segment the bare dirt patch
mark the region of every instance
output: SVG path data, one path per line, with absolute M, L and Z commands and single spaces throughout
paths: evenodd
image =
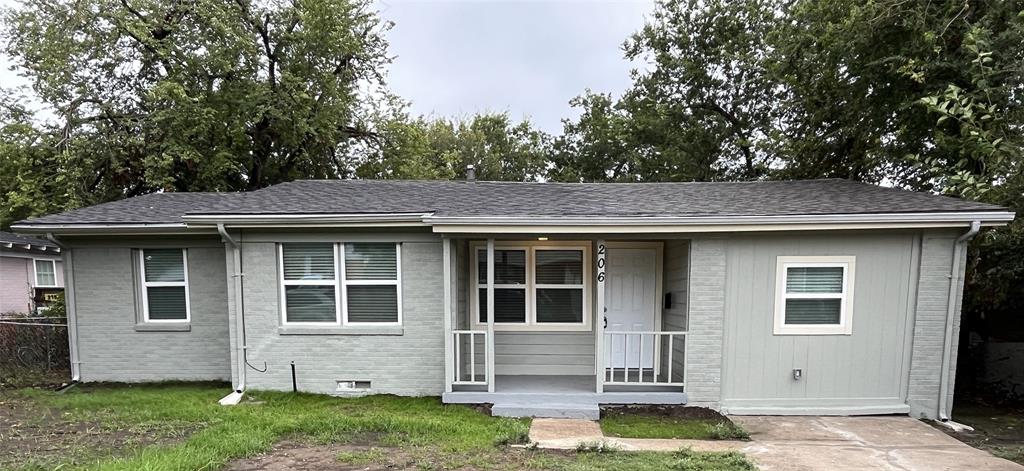
M 700 407 L 672 405 L 609 405 L 601 407 L 601 411 L 602 417 L 606 415 L 627 414 L 669 417 L 681 419 L 686 419 L 716 421 L 728 421 L 728 418 L 716 411 L 708 408 Z
M 311 445 L 290 441 L 278 443 L 271 451 L 255 457 L 235 461 L 230 464 L 228 469 L 234 471 L 285 471 L 289 470 L 310 471 L 336 470 L 340 471 L 363 470 L 386 470 L 395 468 L 384 465 L 372 464 L 349 464 L 341 463 L 338 458 L 342 453 L 369 451 L 371 447 L 346 445 Z
M 63 411 L 42 406 L 13 392 L 0 391 L 0 469 L 35 466 L 45 468 L 54 467 L 60 464 L 80 464 L 97 458 L 124 455 L 138 448 L 154 444 L 174 443 L 183 439 L 191 430 L 162 428 L 157 431 L 143 427 L 132 428 L 128 430 L 105 426 L 98 421 L 82 420 L 70 420 Z

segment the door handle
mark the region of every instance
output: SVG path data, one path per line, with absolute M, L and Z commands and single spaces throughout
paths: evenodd
M 603 328 L 606 329 L 607 329 L 608 325 L 608 321 L 606 316 L 603 316 Z

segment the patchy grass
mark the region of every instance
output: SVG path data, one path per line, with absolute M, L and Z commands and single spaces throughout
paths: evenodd
M 1024 465 L 1024 408 L 1018 407 L 1002 407 L 964 401 L 964 404 L 957 404 L 953 412 L 953 420 L 968 425 L 976 429 L 972 432 L 953 433 L 948 428 L 936 425 L 937 428 L 974 447 L 985 450 L 998 457 L 1019 463 Z
M 678 453 L 591 453 L 551 452 L 502 446 L 526 441 L 529 420 L 490 417 L 468 407 L 442 404 L 437 398 L 411 398 L 384 396 L 344 399 L 318 395 L 252 391 L 242 406 L 222 407 L 215 402 L 229 389 L 225 384 L 165 383 L 144 385 L 85 385 L 63 394 L 40 390 L 23 390 L 5 393 L 6 405 L 0 403 L 0 418 L 11 417 L 10 410 L 20 410 L 20 423 L 39 422 L 33 426 L 3 427 L 15 430 L 16 437 L 0 435 L 0 469 L 33 469 L 76 468 L 111 470 L 214 469 L 231 468 L 266 469 L 295 467 L 308 461 L 288 463 L 289 456 L 307 456 L 323 466 L 306 469 L 551 469 L 555 470 L 614 469 L 698 469 L 739 470 L 753 469 L 741 455 L 682 451 Z M 39 440 L 53 429 L 63 430 L 51 439 Z M 75 441 L 84 429 L 91 438 L 85 442 Z
M 750 438 L 747 432 L 727 418 L 711 411 L 707 413 L 679 413 L 676 409 L 666 408 L 654 410 L 633 410 L 628 409 L 608 409 L 603 412 L 600 424 L 605 435 L 624 438 L 694 439 L 717 440 L 745 440 Z

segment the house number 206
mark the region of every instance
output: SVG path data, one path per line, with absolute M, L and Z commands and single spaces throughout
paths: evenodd
M 606 248 L 604 244 L 599 244 L 597 254 L 598 254 L 597 265 L 598 269 L 597 278 L 598 282 L 604 282 L 606 277 L 605 268 L 606 263 L 605 256 L 606 252 Z

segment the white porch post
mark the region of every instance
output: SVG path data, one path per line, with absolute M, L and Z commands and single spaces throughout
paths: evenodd
M 486 276 L 487 284 L 487 300 L 486 307 L 487 313 L 486 358 L 486 367 L 488 392 L 494 392 L 495 388 L 494 359 L 495 355 L 494 348 L 494 282 L 495 255 L 494 250 L 494 239 L 490 237 L 487 241 L 487 272 Z
M 442 259 L 443 267 L 444 311 L 444 372 L 445 376 L 444 385 L 444 392 L 452 392 L 453 388 L 453 371 L 455 358 L 453 352 L 453 316 L 455 311 L 452 307 L 452 302 L 454 298 L 452 294 L 452 239 L 445 237 L 442 241 L 443 255 Z
M 597 240 L 597 271 L 595 319 L 595 355 L 596 393 L 603 393 L 606 367 L 604 350 L 605 310 L 606 249 L 604 239 Z

